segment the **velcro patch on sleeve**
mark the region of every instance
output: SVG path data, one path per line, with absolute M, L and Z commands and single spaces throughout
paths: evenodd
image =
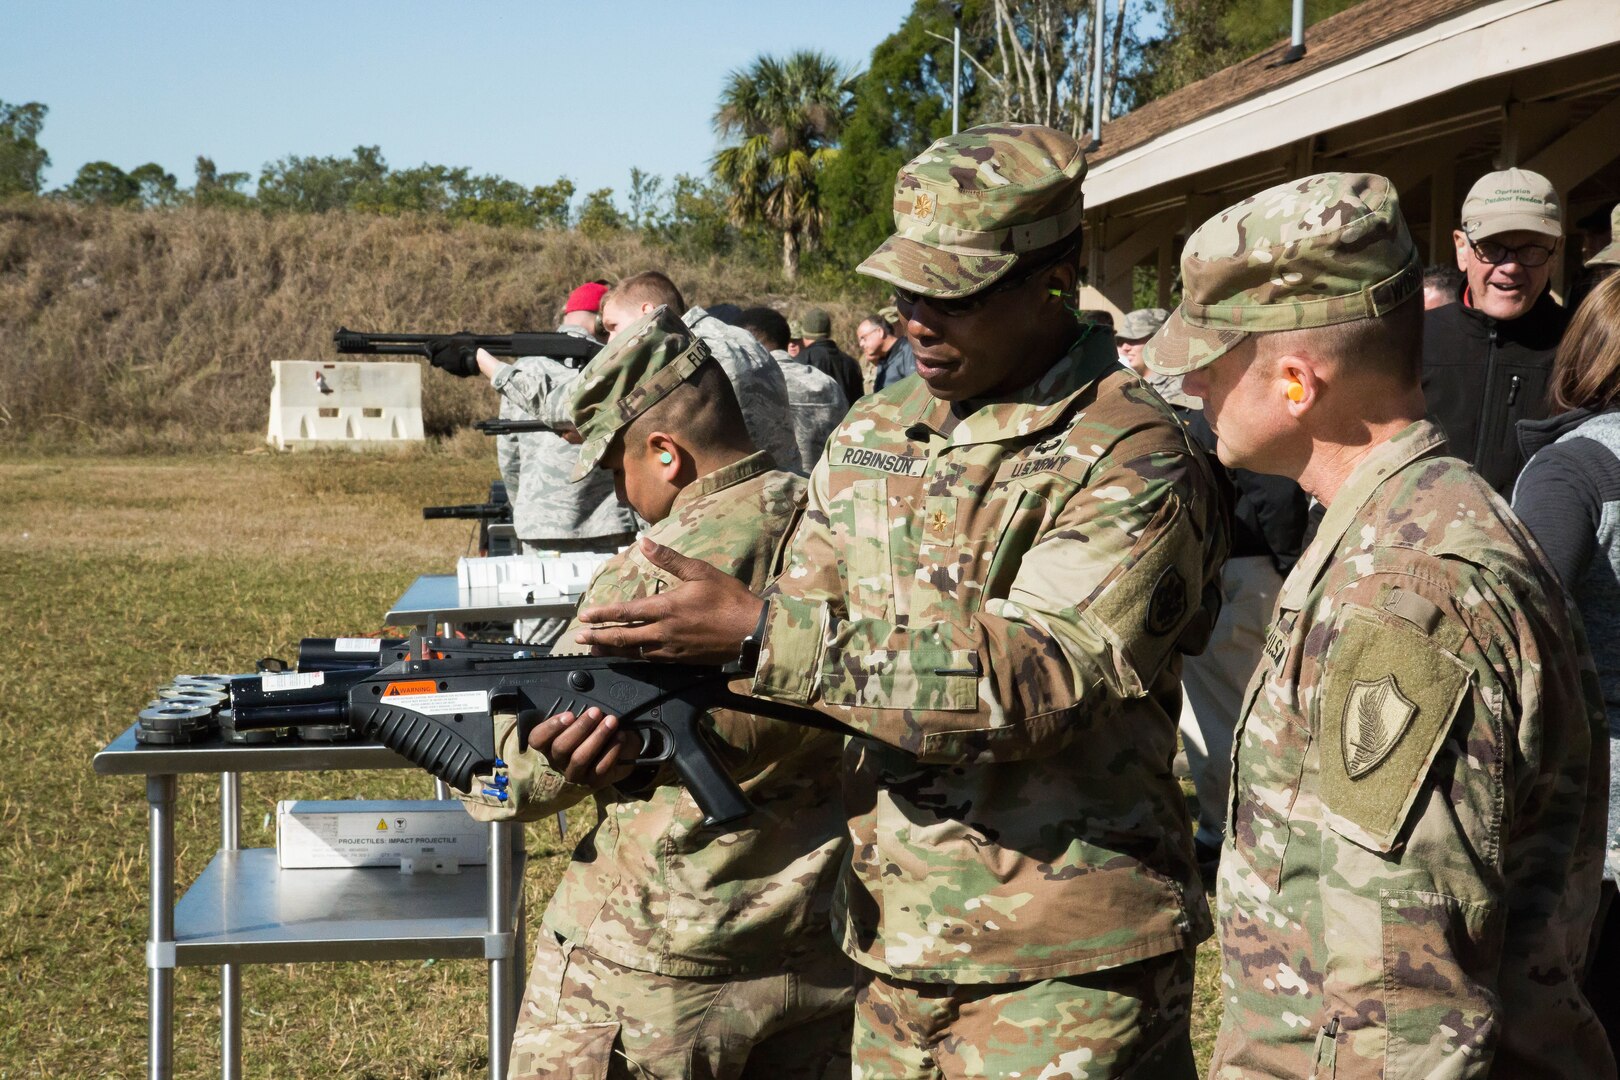
M 1470 683 L 1467 666 L 1408 621 L 1353 607 L 1348 611 L 1321 667 L 1325 673 L 1320 700 L 1320 792 L 1327 824 L 1351 842 L 1384 854 L 1393 849 Z
M 1201 603 L 1204 549 L 1178 499 L 1171 495 L 1147 526 L 1123 566 L 1111 575 L 1085 608 L 1084 615 L 1119 652 L 1119 677 L 1128 696 L 1146 694 L 1176 647 L 1179 636 Z

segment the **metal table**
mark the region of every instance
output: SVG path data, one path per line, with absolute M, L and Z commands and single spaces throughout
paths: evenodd
M 508 621 L 523 618 L 571 617 L 576 610 L 578 598 L 530 603 L 516 603 L 501 600 L 494 588 L 472 590 L 467 603 L 463 603 L 456 575 L 420 575 L 384 617 L 384 624 L 394 626 L 413 626 L 425 629 L 441 624 L 461 624 L 481 622 Z
M 521 831 L 506 821 L 489 825 L 488 866 L 466 868 L 457 875 L 405 875 L 388 868 L 279 870 L 274 849 L 240 849 L 240 772 L 415 768 L 414 764 L 376 743 L 239 745 L 214 742 L 178 747 L 138 745 L 133 725 L 95 756 L 92 764 L 99 775 L 145 775 L 149 807 L 150 927 L 146 953 L 149 972 L 149 1079 L 171 1078 L 175 966 L 221 964 L 222 1075 L 228 1080 L 241 1077 L 241 963 L 480 957 L 489 962 L 489 1075 L 494 1080 L 505 1078 L 521 986 L 524 929 L 520 886 L 524 865 Z M 174 811 L 178 774 L 220 774 L 221 850 L 176 905 Z

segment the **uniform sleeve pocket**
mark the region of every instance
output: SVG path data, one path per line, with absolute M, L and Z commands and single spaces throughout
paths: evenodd
M 1405 822 L 1451 729 L 1451 722 L 1469 687 L 1469 673 L 1460 660 L 1404 620 L 1384 616 L 1367 609 L 1350 609 L 1327 651 L 1320 704 L 1321 760 L 1320 790 L 1325 820 L 1334 831 L 1359 846 L 1386 855 L 1398 846 Z
M 852 517 L 846 550 L 848 609 L 852 618 L 887 619 L 892 609 L 893 574 L 890 545 L 890 512 L 885 478 L 856 479 L 851 488 Z
M 1487 942 L 1494 929 L 1494 906 L 1468 902 L 1435 892 L 1379 890 L 1382 938 L 1382 977 L 1387 1035 L 1385 1078 L 1391 1079 L 1471 1076 L 1496 1041 L 1500 1004 L 1496 994 L 1476 979 L 1474 973 L 1495 968 L 1486 962 Z
M 620 1025 L 617 1021 L 582 1024 L 560 1024 L 526 1029 L 521 1022 L 513 1043 L 508 1080 L 550 1080 L 566 1076 L 574 1080 L 604 1080 L 608 1077 Z
M 978 709 L 979 660 L 976 650 L 926 648 L 927 642 L 917 642 L 919 646 L 907 651 L 846 652 L 838 656 L 823 677 L 822 699 L 831 704 L 888 709 L 957 712 Z

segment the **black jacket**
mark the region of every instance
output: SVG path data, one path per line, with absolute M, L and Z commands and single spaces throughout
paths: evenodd
M 817 340 L 802 348 L 796 359 L 832 377 L 844 392 L 847 402 L 852 405 L 864 395 L 863 377 L 858 363 L 829 340 Z
M 874 379 L 874 391 L 879 390 L 915 373 L 916 369 L 914 354 L 907 338 L 900 337 L 878 364 Z
M 1448 438 L 1450 453 L 1469 462 L 1500 493 L 1507 496 L 1524 462 L 1514 430 L 1519 421 L 1547 416 L 1546 396 L 1553 357 L 1567 321 L 1564 309 L 1545 291 L 1528 313 L 1516 320 L 1499 321 L 1459 302 L 1429 311 L 1425 317 L 1422 384 L 1429 416 L 1439 424 Z

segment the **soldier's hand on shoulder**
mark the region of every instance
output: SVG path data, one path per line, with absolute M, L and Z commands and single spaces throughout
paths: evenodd
M 528 738 L 529 747 L 544 756 L 551 768 L 573 784 L 594 789 L 615 784 L 629 776 L 634 768 L 634 761 L 641 752 L 642 742 L 638 733 L 621 730 L 618 718 L 593 707 L 577 714 L 566 712 L 547 718 L 535 727 Z
M 679 581 L 675 587 L 651 596 L 615 604 L 596 605 L 582 609 L 577 618 L 586 625 L 576 636 L 576 643 L 590 646 L 593 654 L 701 664 L 723 664 L 737 659 L 744 639 L 755 629 L 764 602 L 736 579 L 701 560 L 693 559 L 644 537 L 639 542 L 639 551 L 646 561 Z

